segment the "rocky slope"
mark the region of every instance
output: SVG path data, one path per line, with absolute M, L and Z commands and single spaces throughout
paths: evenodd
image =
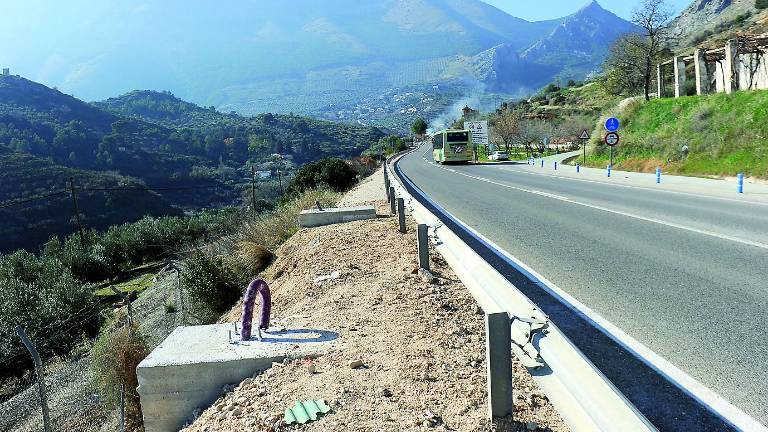
M 755 12 L 755 0 L 696 0 L 671 22 L 669 36 L 672 47 L 682 48 L 696 43 L 705 36 L 704 32 L 717 33 L 735 25 L 732 21 L 740 15 Z

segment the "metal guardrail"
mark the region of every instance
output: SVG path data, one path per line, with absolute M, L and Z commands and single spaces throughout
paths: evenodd
M 415 220 L 430 227 L 432 239 L 436 249 L 444 258 L 471 293 L 486 315 L 505 313 L 509 315 L 513 352 L 532 373 L 534 378 L 567 423 L 575 432 L 588 431 L 653 431 L 657 430 L 602 374 L 533 303 L 445 225 L 439 218 L 413 197 L 387 163 L 388 177 L 396 196 L 404 199 Z M 395 163 L 403 154 L 392 158 Z M 431 201 L 426 195 L 421 198 Z
M 387 181 L 395 196 L 403 198 L 416 221 L 430 227 L 433 243 L 488 315 L 506 312 L 511 320 L 512 351 L 524 364 L 572 429 L 576 431 L 644 431 L 661 429 L 665 431 L 753 431 L 768 432 L 766 427 L 701 384 L 590 310 L 443 209 L 416 186 L 396 165 L 406 152 L 390 158 L 395 170 L 387 164 Z M 579 324 L 565 323 L 570 336 L 591 353 L 588 358 L 536 305 L 532 299 L 548 308 L 561 309 L 554 315 L 559 322 L 568 314 L 578 319 Z

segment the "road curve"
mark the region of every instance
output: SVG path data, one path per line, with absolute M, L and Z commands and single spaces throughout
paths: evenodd
M 706 196 L 674 195 L 650 189 L 630 189 L 610 184 L 574 181 L 566 178 L 532 175 L 525 165 L 438 166 L 430 161 L 431 149 L 421 149 L 404 157 L 399 165 L 403 172 L 439 205 L 658 354 L 759 421 L 768 425 L 768 339 L 765 334 L 768 323 L 768 208 L 763 205 L 725 201 Z

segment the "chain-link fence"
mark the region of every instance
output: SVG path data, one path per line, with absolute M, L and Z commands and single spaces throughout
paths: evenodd
M 105 382 L 100 376 L 93 357 L 93 341 L 84 341 L 83 348 L 74 351 L 68 358 L 42 359 L 51 431 L 81 432 L 121 430 L 121 412 L 124 413 L 126 431 L 136 430 L 140 414 L 135 408 L 139 406 L 139 398 L 135 387 Z M 131 304 L 133 317 L 149 352 L 167 337 L 177 326 L 194 324 L 199 321 L 190 313 L 185 311 L 186 296 L 179 285 L 177 270 L 169 268 L 156 275 L 153 285 Z M 32 369 L 20 377 L 7 380 L 0 390 L 0 431 L 39 432 L 44 431 L 43 411 L 39 390 L 37 373 Z M 102 333 L 106 331 L 116 332 L 127 323 L 127 314 L 121 309 L 115 316 L 121 317 L 109 327 L 102 328 Z M 32 366 L 32 357 L 19 341 L 19 351 L 3 357 L 26 356 Z M 55 343 L 55 330 L 49 340 L 36 340 L 30 341 L 36 345 Z

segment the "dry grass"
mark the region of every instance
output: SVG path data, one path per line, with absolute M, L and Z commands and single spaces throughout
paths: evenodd
M 341 195 L 337 193 L 326 189 L 306 191 L 296 198 L 281 204 L 272 212 L 244 223 L 224 244 L 225 256 L 229 257 L 229 262 L 233 267 L 244 270 L 249 274 L 256 275 L 270 264 L 274 258 L 273 251 L 288 239 L 299 229 L 298 222 L 298 217 L 301 211 L 315 206 L 315 202 L 320 202 L 321 206 L 327 207 L 335 205 Z
M 142 417 L 139 399 L 135 390 L 138 386 L 136 371 L 138 364 L 150 353 L 145 339 L 134 322 L 132 326 L 124 325 L 115 327 L 106 325 L 95 344 L 92 352 L 93 368 L 99 390 L 103 400 L 109 408 L 119 407 L 121 385 L 125 386 L 126 415 L 128 423 L 135 425 L 136 429 L 141 428 Z

